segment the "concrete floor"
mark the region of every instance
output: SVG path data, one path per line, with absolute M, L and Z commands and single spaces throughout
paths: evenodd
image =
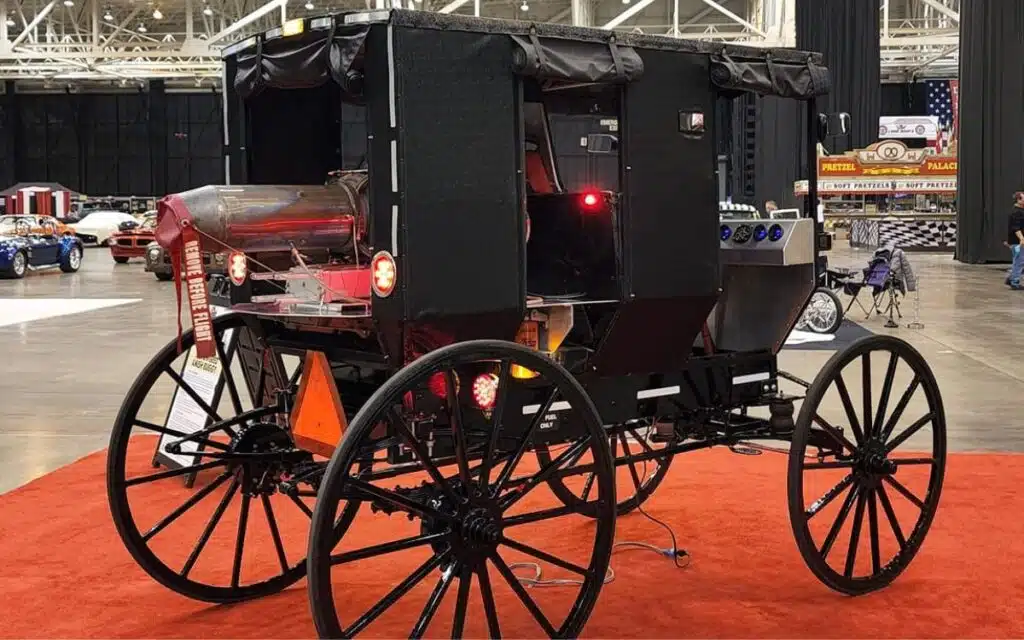
M 106 446 L 113 418 L 136 374 L 159 348 L 175 336 L 175 299 L 172 286 L 144 272 L 141 260 L 115 266 L 106 249 L 88 248 L 79 274 L 33 273 L 21 281 L 0 280 L 0 356 L 5 371 L 0 380 L 0 492 L 4 492 Z M 1024 293 L 1009 291 L 1003 284 L 1003 269 L 993 266 L 968 266 L 957 263 L 948 255 L 910 255 L 921 280 L 920 318 L 925 328 L 891 330 L 918 348 L 932 366 L 943 394 L 951 450 L 1024 450 L 1024 420 L 1012 399 L 1024 397 L 1024 355 L 1017 320 L 1024 317 Z M 781 367 L 810 380 L 833 352 L 790 350 L 780 355 Z M 862 266 L 869 255 L 845 249 L 834 252 L 831 259 L 835 265 Z M 884 333 L 883 320 L 876 317 L 864 323 L 871 331 Z M 79 306 L 119 305 L 61 315 Z M 913 315 L 913 299 L 904 305 L 904 325 Z

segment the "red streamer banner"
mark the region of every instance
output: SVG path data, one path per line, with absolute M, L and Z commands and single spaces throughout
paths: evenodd
M 949 80 L 952 114 L 952 120 L 951 141 L 958 139 L 959 123 L 959 84 L 958 80 Z
M 212 313 L 209 306 L 205 272 L 200 239 L 196 230 L 190 223 L 181 228 L 182 246 L 183 276 L 193 329 L 196 353 L 196 357 L 202 359 L 216 356 L 216 346 L 214 341 L 213 320 Z

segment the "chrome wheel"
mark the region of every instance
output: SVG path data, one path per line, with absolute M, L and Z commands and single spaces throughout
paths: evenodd
M 82 255 L 80 248 L 74 247 L 70 250 L 69 259 L 69 263 L 72 269 L 76 270 L 80 268 Z
M 25 275 L 27 264 L 25 254 L 21 252 L 17 252 L 13 258 L 12 263 L 12 270 L 15 276 L 20 278 Z
M 819 288 L 813 293 L 801 319 L 801 324 L 811 331 L 820 334 L 834 334 L 842 323 L 843 316 L 841 303 L 834 293 L 826 289 Z

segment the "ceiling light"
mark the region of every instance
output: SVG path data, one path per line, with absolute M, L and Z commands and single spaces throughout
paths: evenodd
M 14 20 L 12 18 L 8 17 L 5 22 L 6 22 L 6 26 L 10 27 L 14 27 L 16 24 Z
M 163 15 L 159 8 L 155 8 L 152 14 L 153 19 L 158 20 L 162 19 Z
M 137 31 L 141 33 L 146 33 L 147 31 L 146 26 L 142 23 L 141 22 L 138 26 Z
M 304 6 L 306 10 L 310 11 L 314 10 L 314 6 L 312 2 L 306 2 Z
M 207 16 L 212 16 L 213 14 L 212 10 L 209 6 L 205 6 L 203 10 L 203 14 Z
M 525 0 L 524 1 L 520 7 L 521 11 L 525 12 L 529 11 L 529 6 Z
M 103 18 L 105 21 L 112 22 L 114 21 L 114 17 L 109 9 L 107 9 L 104 14 Z
M 74 4 L 73 0 L 64 0 L 62 4 L 66 7 L 72 7 L 75 5 Z

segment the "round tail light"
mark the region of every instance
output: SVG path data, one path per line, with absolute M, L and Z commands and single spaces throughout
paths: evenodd
M 478 375 L 474 380 L 472 389 L 474 401 L 480 409 L 488 410 L 493 408 L 496 401 L 498 385 L 498 377 L 490 373 Z
M 245 254 L 239 251 L 233 251 L 228 255 L 227 268 L 228 274 L 231 281 L 235 286 L 240 286 L 244 283 L 247 276 L 247 260 Z
M 371 261 L 371 284 L 373 292 L 379 297 L 386 297 L 391 294 L 395 286 L 397 278 L 397 268 L 393 257 L 387 251 L 381 251 L 374 255 Z

